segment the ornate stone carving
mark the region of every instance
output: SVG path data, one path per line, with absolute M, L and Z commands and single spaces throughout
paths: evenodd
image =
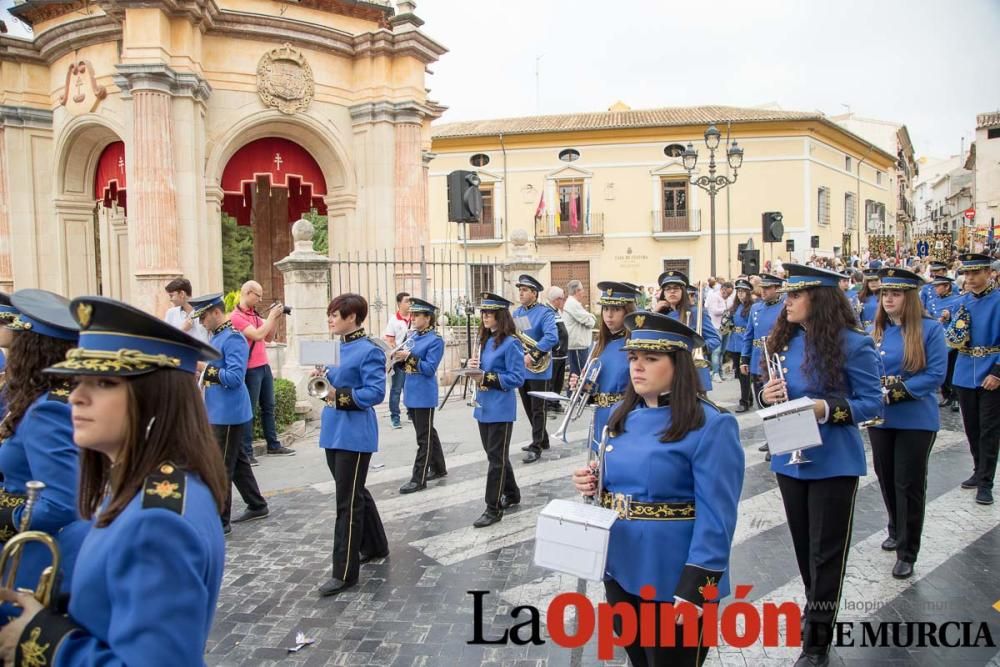
M 257 85 L 259 96 L 264 104 L 287 114 L 292 114 L 307 109 L 314 96 L 314 79 L 312 69 L 303 54 L 286 42 L 282 47 L 273 49 L 264 54 L 258 65 L 257 74 Z
M 67 72 L 63 92 L 58 103 L 74 114 L 92 112 L 107 95 L 106 88 L 97 84 L 93 68 L 89 61 L 81 60 L 69 65 Z

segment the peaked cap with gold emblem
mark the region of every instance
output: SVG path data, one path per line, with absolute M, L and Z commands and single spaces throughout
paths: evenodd
M 626 351 L 667 352 L 678 350 L 691 350 L 705 345 L 704 339 L 693 330 L 670 316 L 648 311 L 637 311 L 626 316 L 624 324 L 631 334 L 622 349 Z
M 55 339 L 77 341 L 79 328 L 69 312 L 69 300 L 62 296 L 46 290 L 36 289 L 23 289 L 13 293 L 10 298 L 11 304 L 19 313 L 14 319 L 6 323 L 7 328 L 17 331 L 28 331 Z
M 638 294 L 636 288 L 627 283 L 622 282 L 602 281 L 597 285 L 600 292 L 599 305 L 622 306 L 628 304 L 635 304 Z
M 908 270 L 897 268 L 884 268 L 879 270 L 880 286 L 880 290 L 902 290 L 915 289 L 923 285 L 925 281 L 917 274 Z

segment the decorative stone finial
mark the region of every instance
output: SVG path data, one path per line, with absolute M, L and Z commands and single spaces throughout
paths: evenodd
M 397 4 L 397 14 L 406 14 L 413 13 L 416 7 L 416 3 L 411 0 L 400 0 Z
M 524 257 L 528 255 L 528 250 L 527 245 L 529 241 L 529 237 L 527 231 L 518 227 L 510 232 L 510 241 L 513 247 L 513 254 L 518 257 Z
M 304 218 L 301 218 L 292 225 L 292 234 L 293 240 L 297 243 L 300 241 L 307 241 L 311 243 L 314 235 L 314 226 L 310 221 Z

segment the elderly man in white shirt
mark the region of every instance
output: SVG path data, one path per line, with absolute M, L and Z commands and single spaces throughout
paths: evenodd
M 585 363 L 593 340 L 593 329 L 597 321 L 595 316 L 586 310 L 579 300 L 584 291 L 581 281 L 574 279 L 567 284 L 566 291 L 567 296 L 563 309 L 562 318 L 568 333 L 568 358 L 570 374 L 580 374 Z
M 721 284 L 719 290 L 709 289 L 705 298 L 705 307 L 716 330 L 721 332 L 721 327 L 723 316 L 728 307 L 732 305 L 733 291 L 733 283 L 726 282 Z M 722 382 L 721 370 L 722 356 L 725 347 L 725 336 L 721 344 L 711 354 L 711 371 Z

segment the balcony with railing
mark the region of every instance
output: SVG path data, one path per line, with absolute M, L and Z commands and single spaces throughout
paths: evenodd
M 915 220 L 915 211 L 911 200 L 903 194 L 898 194 L 897 217 L 904 218 L 910 221 Z
M 699 235 L 701 230 L 700 209 L 681 209 L 672 211 L 654 210 L 650 212 L 652 234 L 654 238 L 661 239 L 691 237 Z
M 466 239 L 470 245 L 488 246 L 493 245 L 500 245 L 504 243 L 503 232 L 503 218 L 497 218 L 487 221 L 475 223 L 468 223 L 462 226 L 466 228 L 467 237 L 460 234 L 460 238 Z
M 547 242 L 563 240 L 594 241 L 603 241 L 605 217 L 604 213 L 598 212 L 592 212 L 588 215 L 582 216 L 575 221 L 555 214 L 546 215 L 536 219 L 536 242 Z

